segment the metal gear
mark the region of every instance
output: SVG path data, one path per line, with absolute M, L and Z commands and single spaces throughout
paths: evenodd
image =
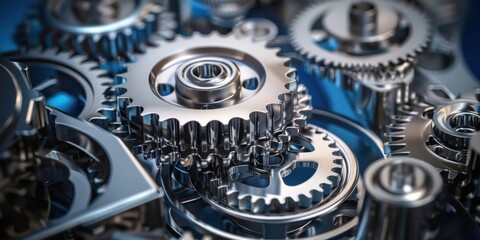
M 70 112 L 66 109 L 62 109 L 61 106 L 52 106 L 58 107 L 63 111 L 81 119 L 89 120 L 93 118 L 103 116 L 97 112 L 108 105 L 106 102 L 105 97 L 109 89 L 113 82 L 110 78 L 106 77 L 106 73 L 98 68 L 97 63 L 86 61 L 85 57 L 77 56 L 72 56 L 71 54 L 53 49 L 42 50 L 38 48 L 19 53 L 7 57 L 11 60 L 20 62 L 28 65 L 29 71 L 32 81 L 33 89 L 37 90 L 43 94 L 47 99 L 47 105 L 53 97 L 61 98 L 62 91 L 68 92 L 72 91 L 73 97 L 77 98 L 78 102 L 75 106 L 76 111 Z M 61 104 L 66 104 L 62 101 Z
M 387 127 L 386 141 L 386 153 L 392 156 L 408 156 L 424 160 L 447 174 L 449 181 L 455 178 L 460 174 L 467 172 L 467 167 L 466 163 L 468 146 L 468 142 L 474 132 L 479 130 L 480 116 L 478 112 L 478 103 L 468 100 L 459 100 L 443 106 L 434 107 L 421 103 L 413 104 L 411 107 L 402 109 L 403 115 L 393 116 L 394 123 Z
M 243 19 L 250 9 L 254 7 L 257 2 L 254 0 L 201 0 L 207 8 L 209 8 L 211 16 L 210 19 L 211 23 L 217 26 L 221 27 L 230 28 Z
M 408 85 L 412 82 L 414 74 L 414 58 L 429 44 L 430 26 L 428 19 L 417 9 L 407 4 L 396 1 L 385 1 L 369 0 L 363 1 L 342 0 L 338 1 L 321 1 L 313 4 L 304 11 L 300 13 L 290 26 L 289 33 L 292 47 L 303 56 L 306 70 L 319 79 L 328 79 L 334 81 L 336 85 L 353 93 L 351 105 L 365 114 L 371 128 L 380 135 L 385 132 L 385 125 L 389 123 L 390 116 L 396 114 L 396 109 L 400 106 L 408 103 Z
M 176 165 L 164 165 L 161 173 L 162 186 L 165 190 L 167 202 L 170 206 L 169 225 L 181 234 L 181 227 L 189 226 L 201 233 L 206 232 L 220 238 L 237 238 L 242 239 L 255 238 L 278 239 L 298 237 L 314 237 L 324 239 L 336 238 L 348 234 L 357 225 L 356 208 L 358 199 L 362 197 L 363 192 L 359 176 L 358 167 L 355 157 L 345 144 L 335 136 L 313 125 L 308 125 L 304 130 L 292 138 L 291 144 L 288 148 L 292 151 L 311 150 L 309 154 L 319 150 L 319 156 L 324 148 L 337 155 L 338 162 L 330 159 L 340 165 L 332 164 L 337 167 L 341 166 L 339 173 L 326 167 L 318 166 L 325 174 L 331 173 L 340 177 L 327 180 L 338 181 L 336 187 L 332 189 L 329 195 L 320 202 L 303 209 L 298 203 L 287 206 L 288 202 L 280 209 L 267 208 L 263 210 L 258 208 L 240 209 L 236 206 L 229 206 L 226 198 L 227 190 L 221 186 L 226 186 L 228 180 L 236 181 L 240 179 L 230 179 L 229 166 L 235 168 L 236 164 L 245 165 L 249 164 L 251 168 L 276 168 L 273 161 L 271 166 L 266 166 L 267 161 L 252 161 L 248 163 L 239 162 L 230 158 L 222 159 L 212 155 L 209 161 L 193 155 Z M 212 214 L 216 216 L 222 224 L 208 226 L 205 222 L 211 221 Z M 258 185 L 260 176 L 247 181 L 251 184 Z M 292 179 L 298 180 L 299 176 L 292 172 Z M 309 140 L 292 140 L 298 137 Z M 327 146 L 333 140 L 334 145 Z M 314 149 L 319 144 L 323 147 Z M 321 159 L 327 160 L 322 154 Z M 317 182 L 316 189 L 321 185 Z M 189 188 L 194 189 L 193 195 Z M 314 141 L 320 141 L 317 145 Z M 260 190 L 257 194 L 263 194 Z
M 346 0 L 338 1 L 321 1 L 306 8 L 292 23 L 290 29 L 291 42 L 295 49 L 315 63 L 342 69 L 379 69 L 383 67 L 389 68 L 403 63 L 414 57 L 426 47 L 429 41 L 430 27 L 427 17 L 418 10 L 408 4 L 397 1 L 384 1 L 368 0 L 362 1 Z
M 173 42 L 160 42 L 160 47 L 150 49 L 147 55 L 139 56 L 138 61 L 132 64 L 128 72 L 119 76 L 121 84 L 116 86 L 115 90 L 118 94 L 118 113 L 105 115 L 120 115 L 121 125 L 128 125 L 128 132 L 140 138 L 140 144 L 147 143 L 156 151 L 163 149 L 162 157 L 168 157 L 169 152 L 196 153 L 200 154 L 207 153 L 231 152 L 234 147 L 237 151 L 240 146 L 249 146 L 276 139 L 287 141 L 289 136 L 298 132 L 298 127 L 306 124 L 307 115 L 311 109 L 310 100 L 304 87 L 298 87 L 294 75 L 294 70 L 285 66 L 286 58 L 278 57 L 275 50 L 266 48 L 263 42 L 253 42 L 247 39 L 238 39 L 231 35 L 225 36 L 214 33 L 210 35 L 195 34 L 191 37 L 178 37 Z
M 0 133 L 3 143 L 0 147 L 0 223 L 2 227 L 0 234 L 2 238 L 24 237 L 43 226 L 49 215 L 49 194 L 44 184 L 39 180 L 39 165 L 33 151 L 38 147 L 39 132 L 45 128 L 46 113 L 42 108 L 42 98 L 37 92 L 30 90 L 30 81 L 28 77 L 27 67 L 23 64 L 11 62 L 6 59 L 0 59 L 0 84 L 2 91 L 0 99 L 6 104 L 0 115 Z
M 63 50 L 71 50 L 78 54 L 85 54 L 94 59 L 104 59 L 113 60 L 122 57 L 132 61 L 134 52 L 143 52 L 154 37 L 167 38 L 173 37 L 176 24 L 173 14 L 153 0 L 99 0 L 95 1 L 91 0 L 72 1 L 64 0 L 46 0 L 41 3 L 40 12 L 32 18 L 38 18 L 43 29 L 41 33 L 28 33 L 29 30 L 34 29 L 35 20 L 28 20 L 24 25 L 25 33 L 21 33 L 21 43 L 29 48 L 36 48 L 40 44 L 47 48 L 57 47 Z
M 263 155 L 246 163 L 232 163 L 224 169 L 224 174 L 229 179 L 208 179 L 212 172 L 206 171 L 204 177 L 213 189 L 212 195 L 216 196 L 219 200 L 230 207 L 244 211 L 249 211 L 255 214 L 290 212 L 300 209 L 307 209 L 327 199 L 339 185 L 341 177 L 343 164 L 343 157 L 334 139 L 330 137 L 330 134 L 321 129 L 311 126 L 306 126 L 299 135 L 293 137 L 286 150 L 279 153 Z M 294 173 L 296 168 L 313 171 L 309 177 L 298 182 L 287 180 L 288 175 Z M 252 185 L 253 182 L 259 183 L 266 180 L 263 186 Z M 296 176 L 297 180 L 302 177 Z

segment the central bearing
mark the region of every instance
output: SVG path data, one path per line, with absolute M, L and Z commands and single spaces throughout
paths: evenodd
M 236 64 L 229 60 L 221 58 L 211 57 L 204 57 L 185 62 L 177 68 L 175 75 L 175 89 L 177 92 L 177 100 L 184 105 L 196 108 L 200 105 L 209 105 L 214 104 L 229 105 L 234 104 L 237 98 L 241 93 L 241 86 L 240 71 Z

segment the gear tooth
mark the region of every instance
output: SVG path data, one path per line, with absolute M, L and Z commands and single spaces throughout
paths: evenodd
M 250 211 L 252 208 L 251 204 L 252 204 L 251 198 L 253 197 L 250 195 L 239 195 L 238 200 L 239 198 L 239 206 L 238 206 L 240 210 L 245 211 Z
M 385 148 L 387 148 L 390 150 L 388 151 L 394 152 L 398 152 L 403 149 L 407 147 L 405 143 L 387 143 L 389 144 L 385 144 Z
M 252 198 L 252 206 L 251 211 L 255 214 L 260 214 L 265 212 L 266 210 L 266 208 L 265 199 L 261 198 Z

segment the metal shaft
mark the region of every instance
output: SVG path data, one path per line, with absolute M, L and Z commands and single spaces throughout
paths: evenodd
M 351 5 L 349 13 L 350 27 L 350 31 L 354 34 L 360 36 L 367 36 L 371 35 L 375 33 L 377 29 L 377 9 L 374 3 L 368 2 L 358 2 Z
M 411 158 L 404 157 L 402 158 L 393 158 L 386 160 L 379 160 L 373 164 L 366 170 L 365 177 L 365 184 L 366 192 L 360 217 L 359 227 L 357 231 L 357 239 L 379 239 L 402 240 L 427 239 L 432 236 L 436 229 L 436 223 L 435 218 L 438 214 L 439 210 L 443 204 L 443 183 L 441 178 L 437 171 L 430 165 L 420 160 Z

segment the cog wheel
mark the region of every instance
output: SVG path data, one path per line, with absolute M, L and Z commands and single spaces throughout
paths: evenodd
M 211 17 L 210 21 L 215 25 L 221 27 L 230 28 L 241 21 L 248 12 L 251 9 L 255 6 L 256 2 L 255 0 L 201 0 L 204 4 L 211 12 Z
M 453 180 L 460 174 L 467 172 L 466 160 L 469 140 L 474 133 L 480 130 L 480 116 L 478 112 L 478 103 L 468 100 L 459 100 L 443 106 L 434 107 L 421 103 L 417 103 L 406 109 L 402 109 L 403 115 L 398 115 L 393 117 L 393 123 L 388 127 L 388 131 L 386 135 L 387 142 L 385 144 L 387 153 L 392 156 L 408 156 L 424 160 L 446 174 L 449 180 Z
M 294 136 L 280 155 L 292 158 L 283 158 L 284 162 L 272 155 L 262 158 L 252 158 L 247 161 L 236 159 L 232 156 L 224 158 L 217 155 L 211 155 L 206 160 L 197 155 L 191 155 L 174 165 L 165 165 L 162 169 L 162 186 L 165 190 L 168 201 L 178 198 L 182 199 L 180 203 L 169 203 L 172 211 L 187 211 L 188 219 L 194 219 L 190 224 L 208 220 L 213 213 L 218 216 L 221 223 L 230 222 L 231 226 L 223 224 L 215 225 L 221 231 L 214 234 L 222 238 L 233 238 L 227 235 L 233 233 L 255 238 L 278 239 L 309 236 L 325 239 L 340 235 L 355 225 L 353 219 L 356 215 L 355 211 L 342 212 L 345 205 L 356 206 L 359 198 L 363 193 L 361 185 L 356 158 L 345 144 L 334 135 L 313 125 L 309 125 L 301 129 L 298 135 Z M 268 183 L 265 176 L 272 172 L 282 173 L 280 169 L 285 170 L 285 179 L 275 179 L 283 182 L 290 187 L 297 187 L 290 192 L 275 190 L 273 185 L 280 187 L 278 183 Z M 231 184 L 241 184 L 248 185 L 242 202 L 238 200 L 238 191 L 228 197 Z M 312 201 L 316 192 L 310 188 L 322 191 L 318 202 Z M 252 203 L 252 195 L 257 197 L 257 206 Z M 312 164 L 294 166 L 295 163 L 308 162 Z M 272 199 L 269 206 L 265 205 L 265 198 Z M 194 194 L 189 194 L 188 188 L 195 189 Z M 279 228 L 289 229 L 286 231 L 274 231 Z M 183 205 L 184 209 L 174 209 Z M 180 217 L 172 217 L 176 222 Z M 201 210 L 205 208 L 212 208 L 208 211 Z M 307 227 L 313 231 L 304 231 Z M 168 224 L 175 227 L 175 222 Z M 322 164 L 317 166 L 311 162 Z M 310 199 L 302 194 L 310 195 Z M 274 194 L 281 192 L 281 196 Z M 327 158 L 328 153 L 333 154 Z M 221 233 L 225 230 L 229 233 Z
M 89 120 L 93 118 L 103 116 L 96 111 L 109 106 L 105 99 L 106 95 L 113 82 L 110 78 L 106 77 L 107 73 L 99 69 L 97 65 L 93 62 L 87 61 L 84 57 L 78 56 L 72 56 L 71 54 L 53 49 L 42 50 L 38 48 L 8 56 L 9 60 L 21 62 L 28 65 L 29 71 L 32 81 L 33 89 L 42 93 L 46 98 L 47 104 L 73 116 L 82 119 Z
M 37 48 L 39 43 L 46 48 L 58 47 L 62 50 L 71 50 L 78 54 L 85 54 L 96 60 L 102 59 L 115 60 L 120 56 L 128 60 L 133 60 L 133 53 L 144 51 L 153 38 L 170 38 L 174 36 L 177 25 L 173 14 L 153 0 L 102 0 L 98 1 L 84 0 L 77 1 L 59 0 L 44 0 L 39 7 L 41 12 L 37 13 L 23 25 L 20 40 L 21 44 L 29 48 Z M 40 28 L 43 30 L 34 30 Z
M 2 93 L 0 99 L 6 104 L 4 110 L 0 113 L 2 145 L 0 145 L 0 223 L 2 227 L 0 234 L 3 238 L 23 237 L 43 226 L 49 215 L 49 195 L 45 185 L 39 180 L 37 160 L 33 154 L 36 149 L 40 131 L 45 128 L 46 112 L 42 111 L 42 99 L 37 92 L 31 90 L 26 66 L 22 64 L 11 62 L 5 59 L 0 59 L 0 76 Z
M 196 34 L 188 38 L 178 36 L 173 42 L 161 42 L 160 47 L 150 49 L 147 55 L 140 56 L 127 73 L 120 75 L 115 91 L 119 94 L 117 103 L 121 124 L 128 125 L 128 133 L 140 137 L 142 143 L 152 143 L 154 149 L 164 149 L 163 156 L 167 156 L 171 152 L 196 153 L 206 153 L 231 152 L 232 148 L 270 141 L 275 138 L 285 141 L 298 131 L 298 126 L 305 125 L 308 114 L 311 109 L 310 100 L 305 88 L 298 87 L 294 75 L 294 70 L 284 65 L 287 59 L 276 56 L 276 50 L 265 48 L 264 42 L 253 42 L 247 39 L 240 40 L 231 35 L 225 36 L 214 33 L 210 35 Z M 299 88 L 306 96 L 297 97 Z
M 317 128 L 307 127 L 289 143 L 288 150 L 276 154 L 261 156 L 246 164 L 239 164 L 231 166 L 227 169 L 228 181 L 218 185 L 216 192 L 225 194 L 221 199 L 226 199 L 229 206 L 245 211 L 250 211 L 254 213 L 263 213 L 289 211 L 295 211 L 299 209 L 305 209 L 321 202 L 333 192 L 340 182 L 342 163 L 340 151 L 335 145 L 335 141 L 326 133 Z M 288 176 L 295 173 L 296 168 L 303 170 L 307 169 L 313 171 L 309 178 L 299 182 L 292 181 Z M 256 178 L 258 182 L 266 181 L 265 186 L 258 186 L 252 185 L 252 178 Z M 296 175 L 297 180 L 301 177 Z
M 427 17 L 414 7 L 398 1 L 383 1 L 369 0 L 363 1 L 341 0 L 339 1 L 322 1 L 306 8 L 292 23 L 290 29 L 291 42 L 295 49 L 314 63 L 341 69 L 379 69 L 383 67 L 390 68 L 408 61 L 426 48 L 429 41 L 430 31 L 430 25 Z

